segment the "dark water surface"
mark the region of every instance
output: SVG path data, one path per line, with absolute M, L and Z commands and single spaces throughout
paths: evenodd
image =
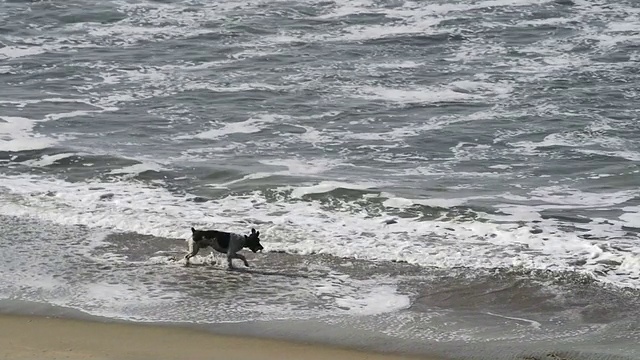
M 6 301 L 32 301 L 77 309 L 91 314 L 138 321 L 214 324 L 257 322 L 331 326 L 378 334 L 396 347 L 441 349 L 443 353 L 494 358 L 548 351 L 573 351 L 639 357 L 640 219 L 640 129 L 637 104 L 640 55 L 640 4 L 630 0 L 350 1 L 51 1 L 33 2 L 0 0 L 0 247 L 2 254 L 0 297 Z M 221 259 L 201 253 L 187 269 L 182 262 L 190 226 L 246 232 L 253 226 L 260 230 L 267 253 L 248 257 L 255 266 L 250 272 L 226 273 Z

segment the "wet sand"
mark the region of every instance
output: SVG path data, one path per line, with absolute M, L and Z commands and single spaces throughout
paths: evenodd
M 375 353 L 320 345 L 296 343 L 285 341 L 221 335 L 184 327 L 143 325 L 132 323 L 112 323 L 50 317 L 15 315 L 0 315 L 0 358 L 19 360 L 89 359 L 104 360 L 160 360 L 179 359 L 272 360 L 287 358 L 312 360 L 314 359 L 355 360 L 359 359 L 378 360 L 440 359 L 435 357 L 427 356 L 418 357 L 414 356 Z

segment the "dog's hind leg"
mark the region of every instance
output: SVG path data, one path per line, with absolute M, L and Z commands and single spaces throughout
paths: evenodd
M 229 256 L 228 254 L 227 259 L 228 265 L 228 269 L 230 270 L 234 269 L 232 262 L 232 261 L 234 257 L 235 256 Z

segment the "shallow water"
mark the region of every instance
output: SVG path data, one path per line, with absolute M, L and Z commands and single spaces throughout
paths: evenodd
M 435 343 L 461 351 L 459 344 L 515 344 L 527 340 L 537 345 L 637 356 L 637 292 L 640 287 L 639 194 L 640 128 L 637 121 L 638 36 L 640 8 L 634 1 L 584 1 L 508 0 L 420 2 L 402 1 L 177 1 L 29 2 L 0 0 L 0 245 L 3 253 L 1 298 L 40 302 L 79 309 L 93 314 L 138 321 L 228 323 L 252 321 L 315 321 L 325 324 L 344 324 L 416 343 Z M 181 262 L 190 226 L 244 232 L 255 226 L 261 233 L 267 253 L 250 257 L 254 272 L 227 273 L 218 258 L 201 254 L 188 269 Z

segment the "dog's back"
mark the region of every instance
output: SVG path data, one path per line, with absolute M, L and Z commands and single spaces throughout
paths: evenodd
M 192 227 L 192 239 L 200 248 L 204 248 L 210 246 L 216 250 L 220 252 L 226 253 L 226 251 L 229 247 L 230 241 L 233 234 L 226 232 L 214 230 L 196 230 Z

